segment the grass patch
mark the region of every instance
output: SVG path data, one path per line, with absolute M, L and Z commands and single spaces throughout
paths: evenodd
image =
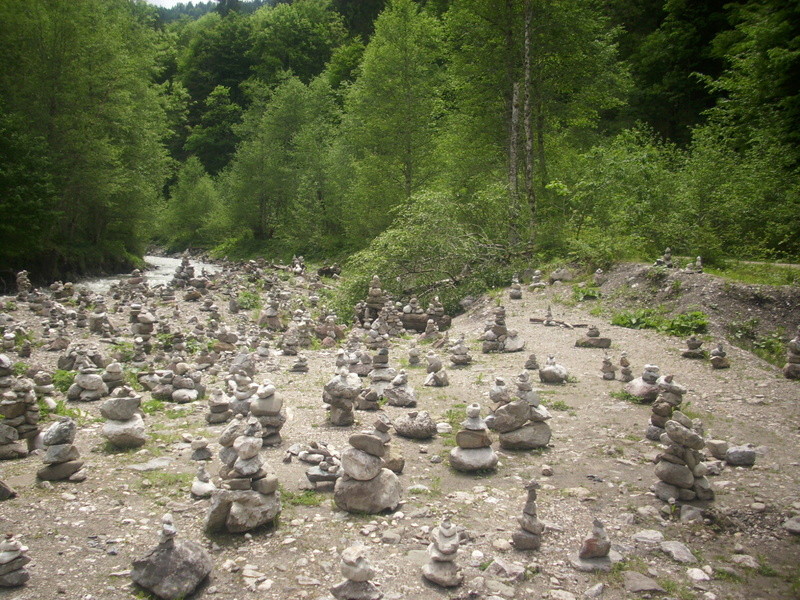
M 555 400 L 549 401 L 543 398 L 542 403 L 548 408 L 555 411 L 564 411 L 564 412 L 573 410 L 573 407 L 569 405 L 563 400 Z
M 455 432 L 461 427 L 461 422 L 466 419 L 466 405 L 462 403 L 454 405 L 445 412 L 443 419 L 447 421 Z
M 262 306 L 260 295 L 256 292 L 247 290 L 242 290 L 237 297 L 237 302 L 241 310 L 251 310 L 260 309 Z
M 65 394 L 74 382 L 77 372 L 75 371 L 62 370 L 58 369 L 54 373 L 52 377 L 53 385 L 60 391 Z
M 800 269 L 792 267 L 776 265 L 768 263 L 760 263 L 752 264 L 740 262 L 728 262 L 717 268 L 705 268 L 705 272 L 731 280 L 749 284 L 784 285 L 800 285 Z
M 153 414 L 159 412 L 163 410 L 165 406 L 165 402 L 154 398 L 150 398 L 150 399 L 143 401 L 140 406 L 141 411 L 145 414 Z
M 742 321 L 733 321 L 726 326 L 728 337 L 732 344 L 751 352 L 775 366 L 782 366 L 785 362 L 785 347 L 786 343 L 784 339 L 785 329 L 779 328 L 765 335 L 758 334 L 759 319 L 753 318 Z
M 779 574 L 777 570 L 768 563 L 766 557 L 760 553 L 757 557 L 758 565 L 759 565 L 756 571 L 759 575 L 766 577 L 778 577 Z
M 23 361 L 17 361 L 12 366 L 12 370 L 14 375 L 20 377 L 25 375 L 30 368 L 28 364 Z
M 325 496 L 314 490 L 305 490 L 298 492 L 291 491 L 286 489 L 280 485 L 281 500 L 287 504 L 293 506 L 318 506 L 324 501 Z
M 707 332 L 709 320 L 707 315 L 701 311 L 693 311 L 679 314 L 672 318 L 666 317 L 663 309 L 644 308 L 615 313 L 612 317 L 610 324 L 633 329 L 653 329 L 669 335 L 683 336 Z
M 673 580 L 665 578 L 659 578 L 658 582 L 668 595 L 676 597 L 682 600 L 693 600 L 696 598 L 696 594 L 687 587 Z
M 171 473 L 155 471 L 142 473 L 142 488 L 156 488 L 160 489 L 173 488 L 182 488 L 188 486 L 192 482 L 194 475 L 190 473 Z M 178 492 L 183 493 L 184 489 L 179 489 Z
M 600 288 L 584 286 L 578 284 L 573 286 L 573 298 L 578 302 L 582 302 L 588 300 L 595 300 L 601 298 L 602 294 Z
M 644 400 L 627 392 L 622 390 L 610 392 L 610 396 L 613 398 L 634 404 L 648 404 Z

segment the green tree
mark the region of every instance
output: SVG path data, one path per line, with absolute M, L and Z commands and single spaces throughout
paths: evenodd
M 229 89 L 223 86 L 217 86 L 206 99 L 204 111 L 199 124 L 193 127 L 186 141 L 185 148 L 188 153 L 196 155 L 210 174 L 215 175 L 227 164 L 235 151 L 238 140 L 234 132 L 235 126 L 241 121 L 242 109 L 231 100 L 231 94 Z
M 212 233 L 215 226 L 214 220 L 220 219 L 219 197 L 214 181 L 206 172 L 201 162 L 195 157 L 190 157 L 181 167 L 175 185 L 171 188 L 169 200 L 160 216 L 160 237 L 165 240 L 170 250 L 180 250 L 192 247 L 209 247 L 215 240 Z

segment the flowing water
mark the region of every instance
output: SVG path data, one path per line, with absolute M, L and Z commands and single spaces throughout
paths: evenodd
M 149 286 L 163 285 L 169 283 L 181 262 L 180 258 L 153 256 L 143 256 L 146 263 L 146 269 L 145 273 Z M 127 278 L 128 274 L 110 276 L 87 278 L 78 282 L 79 286 L 85 287 L 96 293 L 106 293 L 111 285 Z M 192 259 L 190 263 L 194 266 L 196 275 L 200 275 L 204 269 L 209 274 L 219 272 L 220 266 Z

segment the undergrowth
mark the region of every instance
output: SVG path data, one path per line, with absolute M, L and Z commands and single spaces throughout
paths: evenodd
M 653 329 L 669 335 L 682 336 L 704 333 L 708 330 L 709 319 L 707 315 L 701 311 L 693 311 L 686 313 L 681 313 L 672 318 L 667 317 L 660 310 L 649 308 L 644 308 L 618 312 L 612 316 L 611 323 L 613 325 L 634 329 Z

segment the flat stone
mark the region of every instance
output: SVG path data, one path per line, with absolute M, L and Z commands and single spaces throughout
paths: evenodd
M 198 544 L 191 541 L 177 540 L 168 544 L 160 544 L 143 557 L 133 561 L 131 577 L 134 582 L 165 600 L 177 600 L 189 596 L 208 575 L 212 569 L 213 563 L 207 552 Z
M 486 430 L 478 431 L 463 429 L 456 434 L 456 443 L 458 447 L 466 449 L 474 449 L 483 448 L 491 446 L 492 442 L 491 438 Z
M 46 481 L 60 481 L 68 478 L 79 471 L 83 465 L 83 461 L 70 461 L 46 466 L 37 471 L 37 478 Z
M 430 417 L 428 411 L 421 411 L 413 416 L 410 414 L 404 415 L 394 420 L 393 424 L 397 434 L 403 437 L 414 439 L 431 439 L 437 432 L 437 426 Z
M 166 456 L 154 458 L 144 463 L 138 463 L 130 465 L 129 468 L 134 471 L 143 472 L 154 471 L 163 469 L 169 466 L 175 459 L 171 457 Z
M 656 476 L 665 483 L 681 488 L 691 488 L 694 484 L 694 476 L 692 472 L 687 466 L 675 464 L 662 459 L 656 466 L 655 471 Z
M 347 475 L 352 478 L 361 481 L 367 481 L 376 477 L 380 474 L 383 462 L 380 457 L 372 455 L 356 448 L 350 447 L 343 452 L 341 458 L 341 465 Z
M 552 435 L 552 431 L 548 424 L 544 422 L 535 422 L 510 432 L 500 433 L 499 438 L 501 448 L 509 450 L 528 450 L 546 447 L 550 440 Z
M 101 415 L 107 419 L 118 421 L 126 421 L 132 418 L 136 413 L 141 403 L 141 397 L 118 397 L 110 398 L 103 403 L 100 408 Z
M 660 543 L 660 549 L 674 560 L 683 563 L 694 563 L 698 561 L 686 545 L 678 541 L 664 541 Z
M 608 556 L 597 558 L 583 559 L 579 557 L 577 553 L 570 557 L 570 564 L 577 570 L 583 572 L 609 572 L 614 564 L 623 560 L 622 555 L 612 549 L 609 552 Z
M 43 464 L 54 464 L 61 463 L 78 459 L 80 455 L 77 447 L 72 444 L 60 444 L 48 446 L 42 459 Z
M 790 533 L 796 535 L 800 535 L 800 516 L 795 516 L 785 521 L 782 525 L 783 528 Z
M 108 420 L 103 426 L 101 433 L 108 441 L 109 443 L 118 448 L 135 448 L 143 446 L 148 439 L 145 430 L 144 422 L 140 414 L 135 414 L 131 419 L 124 421 Z
M 635 541 L 647 544 L 658 544 L 663 541 L 664 537 L 662 532 L 655 530 L 642 530 L 634 534 L 633 538 Z
M 450 453 L 450 465 L 456 470 L 463 472 L 472 472 L 484 470 L 491 470 L 495 468 L 499 460 L 497 455 L 491 447 L 475 449 L 465 449 L 456 447 Z
M 622 571 L 624 588 L 627 592 L 634 593 L 652 592 L 663 593 L 665 590 L 653 579 L 635 571 Z
M 732 466 L 754 466 L 756 459 L 756 452 L 754 447 L 750 445 L 744 445 L 742 446 L 733 446 L 729 447 L 725 455 L 725 461 Z
M 350 436 L 349 441 L 350 445 L 359 450 L 376 457 L 383 457 L 386 451 L 384 440 L 377 436 L 367 433 L 358 433 Z

